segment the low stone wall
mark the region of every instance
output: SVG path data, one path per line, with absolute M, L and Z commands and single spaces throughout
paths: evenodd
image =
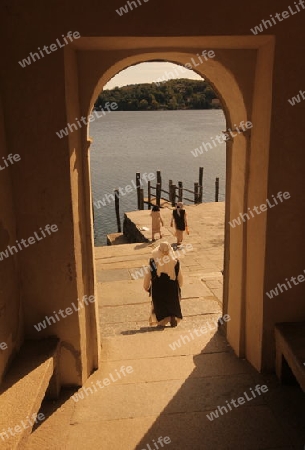
M 113 233 L 107 235 L 107 244 L 108 246 L 115 245 L 128 244 L 129 242 L 123 233 Z
M 146 238 L 135 224 L 136 223 L 132 222 L 124 213 L 123 232 L 124 236 L 126 237 L 129 243 L 148 243 L 149 239 Z

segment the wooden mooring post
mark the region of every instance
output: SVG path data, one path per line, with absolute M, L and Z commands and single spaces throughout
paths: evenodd
M 218 202 L 219 200 L 219 178 L 216 178 L 215 185 L 215 202 Z
M 161 202 L 161 197 L 162 181 L 161 172 L 159 169 L 157 172 L 156 195 L 156 203 L 160 208 Z
M 179 181 L 178 184 L 178 201 L 181 202 L 183 201 L 183 182 Z
M 162 181 L 161 172 L 159 169 L 157 172 L 157 185 L 159 182 L 162 188 Z
M 171 180 L 169 180 L 169 202 L 172 203 L 172 189 L 173 181 Z
M 199 167 L 199 201 L 197 202 L 202 203 L 203 199 L 203 172 L 204 168 L 203 167 Z
M 151 207 L 151 181 L 148 181 L 148 208 L 150 211 Z
M 140 180 L 141 176 L 139 172 L 137 172 L 136 175 L 136 181 L 137 197 L 137 205 L 139 211 L 140 209 L 140 191 L 141 185 Z
M 200 183 L 196 182 L 194 184 L 194 203 L 197 204 L 199 203 L 199 184 Z
M 140 210 L 144 210 L 144 189 L 142 188 L 140 188 L 140 208 L 139 208 Z
M 121 222 L 120 218 L 119 203 L 119 190 L 117 189 L 114 190 L 115 200 L 115 207 L 117 223 L 118 232 L 120 233 L 121 231 Z
M 159 206 L 160 208 L 161 202 L 161 183 L 157 183 L 156 188 L 156 202 L 157 206 Z
M 176 202 L 176 186 L 177 185 L 173 184 L 171 186 L 172 191 L 171 202 L 172 206 L 175 206 Z

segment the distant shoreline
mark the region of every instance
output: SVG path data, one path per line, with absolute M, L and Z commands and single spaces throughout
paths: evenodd
M 193 108 L 181 109 L 177 109 L 173 110 L 167 109 L 160 109 L 156 110 L 148 109 L 142 110 L 138 109 L 132 110 L 121 110 L 111 111 L 111 114 L 119 112 L 166 112 L 193 111 L 204 111 L 219 110 L 223 111 L 223 110 L 222 106 L 218 107 L 207 108 L 197 109 Z M 95 108 L 94 106 L 93 110 L 96 111 L 101 111 L 101 109 L 99 108 Z
M 158 85 L 155 83 L 148 83 L 124 86 L 102 91 L 99 96 L 94 105 L 97 110 L 104 108 L 104 104 L 110 104 L 114 101 L 118 106 L 117 111 L 154 111 L 199 110 L 222 109 L 222 105 L 211 85 L 206 80 L 173 79 Z

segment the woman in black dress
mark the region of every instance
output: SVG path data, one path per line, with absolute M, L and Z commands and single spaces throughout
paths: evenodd
M 149 270 L 146 274 L 144 280 L 144 289 L 150 293 L 152 297 L 153 312 L 156 318 L 155 320 L 150 320 L 150 325 L 159 325 L 164 326 L 169 322 L 173 328 L 182 318 L 180 303 L 181 297 L 181 290 L 183 279 L 180 267 L 180 262 L 175 256 L 168 242 L 162 242 L 153 252 L 152 257 L 149 262 Z
M 180 246 L 183 240 L 183 235 L 185 230 L 186 231 L 188 235 L 189 233 L 187 223 L 187 215 L 182 202 L 178 202 L 176 206 L 176 208 L 173 212 L 171 223 L 172 228 L 174 223 L 175 227 L 175 235 L 177 239 L 177 246 Z

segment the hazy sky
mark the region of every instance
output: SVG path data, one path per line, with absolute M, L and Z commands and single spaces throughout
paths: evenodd
M 119 73 L 115 76 L 105 85 L 104 89 L 111 89 L 117 86 L 124 86 L 129 84 L 150 83 L 157 80 L 160 77 L 166 76 L 165 72 L 171 71 L 175 76 L 170 79 L 177 78 L 186 78 L 191 79 L 198 80 L 202 79 L 198 74 L 191 70 L 185 69 L 185 73 L 180 70 L 181 66 L 172 63 L 166 62 L 145 62 L 128 68 Z M 176 69 L 179 75 L 176 76 L 172 70 Z

